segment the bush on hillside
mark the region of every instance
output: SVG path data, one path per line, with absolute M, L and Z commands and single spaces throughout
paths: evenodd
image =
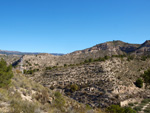
M 140 88 L 144 87 L 143 86 L 143 80 L 140 78 L 138 78 L 135 83 L 136 86 Z
M 78 90 L 79 89 L 78 85 L 74 84 L 73 84 L 70 86 L 71 92 L 74 92 Z
M 31 76 L 34 72 L 38 72 L 39 70 L 40 69 L 36 69 L 30 70 L 32 69 L 28 70 L 24 70 L 24 74 L 31 74 Z
M 111 113 L 124 113 L 123 107 L 122 109 L 119 105 L 111 105 L 111 106 L 107 108 L 107 111 Z
M 55 95 L 55 98 L 53 102 L 54 107 L 56 107 L 56 108 L 61 110 L 61 111 L 65 110 L 63 108 L 65 104 L 65 101 L 63 97 L 60 92 L 56 91 L 54 95 Z
M 128 56 L 127 59 L 127 61 L 129 61 L 134 59 L 134 56 Z
M 149 57 L 145 56 L 142 56 L 141 59 L 143 61 L 147 61 L 145 60 Z
M 104 59 L 107 60 L 111 57 L 108 56 L 105 56 Z
M 130 107 L 125 107 L 124 109 L 124 113 L 136 113 L 136 111 Z
M 111 105 L 111 106 L 107 108 L 107 112 L 112 113 L 136 113 L 136 111 L 129 107 L 127 107 L 123 108 L 118 105 Z
M 142 76 L 144 80 L 144 81 L 146 84 L 146 85 L 150 84 L 150 69 L 147 70 L 147 72 L 146 70 Z
M 67 64 L 64 64 L 64 67 L 67 67 Z
M 3 59 L 1 59 L 0 64 L 0 87 L 2 88 L 3 87 L 7 87 L 11 82 L 11 78 L 13 77 L 12 66 L 11 65 L 7 66 L 7 64 L 5 60 Z
M 93 62 L 94 61 L 91 57 L 88 62 Z

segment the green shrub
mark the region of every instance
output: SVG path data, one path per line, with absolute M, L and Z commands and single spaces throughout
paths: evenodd
M 60 92 L 58 91 L 56 91 L 54 95 L 55 95 L 56 98 L 58 98 L 62 96 Z
M 134 107 L 134 110 L 137 111 L 141 111 L 142 107 L 141 109 L 141 106 L 138 106 Z
M 136 86 L 140 88 L 144 87 L 143 86 L 143 80 L 140 78 L 138 78 L 135 83 Z
M 128 55 L 124 54 L 122 55 L 112 55 L 112 57 L 114 57 L 123 58 L 127 56 Z
M 64 64 L 64 67 L 67 67 L 67 64 Z
M 85 60 L 84 63 L 88 63 L 88 60 Z
M 51 70 L 53 68 L 51 67 L 46 67 L 46 70 Z
M 130 106 L 134 106 L 134 104 L 132 103 L 127 104 Z
M 1 59 L 0 64 L 0 87 L 2 88 L 3 87 L 7 87 L 11 82 L 11 78 L 13 77 L 12 66 L 11 65 L 7 66 L 7 64 L 4 59 Z
M 150 99 L 145 99 L 141 101 L 141 103 L 145 103 L 146 104 L 150 102 Z
M 136 105 L 139 103 L 137 102 L 133 103 Z
M 29 70 L 24 70 L 24 74 L 33 74 L 34 72 L 38 72 L 40 70 L 38 69 L 32 69 L 34 70 L 31 69 Z
M 105 58 L 103 58 L 99 57 L 98 60 L 99 61 L 105 61 Z
M 145 84 L 146 82 L 146 87 L 149 83 L 150 85 L 150 69 L 147 70 L 147 72 L 146 70 L 142 76 L 144 80 Z
M 63 97 L 60 92 L 56 91 L 54 95 L 55 95 L 55 98 L 53 102 L 54 107 L 56 107 L 56 108 L 61 110 L 62 112 L 63 110 L 63 108 L 65 104 L 65 101 Z
M 134 56 L 128 56 L 127 59 L 127 61 L 129 61 L 134 59 Z
M 87 110 L 91 110 L 92 108 L 90 105 L 86 104 L 86 108 Z
M 30 60 L 25 62 L 30 66 L 32 66 L 32 65 L 29 61 L 31 60 L 29 59 Z
M 124 109 L 122 108 L 118 105 L 111 105 L 111 106 L 107 108 L 107 111 L 111 113 L 124 113 Z
M 148 56 L 142 56 L 141 59 L 142 61 L 146 61 L 147 57 Z
M 91 57 L 89 60 L 89 62 L 93 62 L 94 61 Z
M 104 59 L 107 60 L 111 57 L 108 56 L 105 56 Z
M 137 112 L 130 107 L 125 107 L 124 109 L 124 113 L 135 113 Z
M 118 105 L 110 105 L 112 106 L 108 107 L 106 111 L 110 113 L 136 113 L 136 111 L 129 107 L 127 107 L 123 108 Z
M 74 84 L 73 83 L 70 87 L 71 92 L 74 92 L 78 90 L 79 89 L 78 85 Z

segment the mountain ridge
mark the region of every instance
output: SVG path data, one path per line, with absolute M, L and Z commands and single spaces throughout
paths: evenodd
M 89 52 L 91 52 L 95 50 L 95 51 L 98 50 L 96 51 L 101 50 L 112 50 L 114 48 L 119 49 L 123 51 L 127 51 L 124 49 L 128 49 L 126 48 L 128 47 L 133 50 L 129 50 L 125 53 L 127 53 L 131 52 L 138 48 L 141 44 L 136 44 L 128 43 L 118 40 L 114 40 L 116 41 L 110 41 L 98 44 L 89 48 L 82 50 L 79 50 L 71 53 L 69 54 L 76 53 L 80 53 L 82 51 L 83 53 L 86 52 L 84 53 Z
M 120 41 L 109 41 L 111 42 L 101 43 L 103 44 L 98 44 L 90 48 L 88 48 L 83 50 L 77 51 L 67 54 L 60 56 L 54 56 L 50 54 L 46 54 L 30 55 L 25 55 L 23 56 L 23 60 L 25 65 L 27 65 L 29 64 L 24 61 L 30 61 L 30 62 L 33 66 L 38 63 L 40 67 L 46 66 L 44 67 L 55 66 L 64 66 L 66 63 L 67 65 L 74 64 L 78 64 L 85 61 L 86 60 L 93 59 L 97 59 L 101 57 L 101 58 L 106 56 L 121 55 L 131 55 L 136 56 L 149 55 L 149 47 L 141 46 L 144 44 L 145 46 L 145 44 L 149 45 L 148 41 L 142 44 L 133 44 L 127 43 Z

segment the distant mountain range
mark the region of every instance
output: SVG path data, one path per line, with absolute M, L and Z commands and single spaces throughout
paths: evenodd
M 33 55 L 42 54 L 39 52 L 24 52 L 14 51 L 0 50 L 0 54 L 13 55 Z M 59 53 L 50 53 L 50 54 L 58 56 L 64 55 L 65 54 Z

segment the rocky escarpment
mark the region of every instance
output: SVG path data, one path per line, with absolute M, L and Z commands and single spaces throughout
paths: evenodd
M 150 40 L 148 40 L 142 44 L 134 53 L 134 54 L 139 55 L 150 55 Z
M 108 42 L 96 45 L 96 46 L 80 51 L 77 51 L 73 53 L 70 54 L 86 53 L 92 52 L 103 51 L 108 51 L 113 53 L 111 54 L 117 54 L 115 55 L 126 53 L 132 52 L 136 50 L 140 45 L 141 44 L 131 44 L 120 41 L 111 41 L 113 42 Z M 107 55 L 107 54 L 108 53 L 104 54 Z
M 121 55 L 128 54 L 135 51 L 140 45 L 141 44 L 131 44 L 120 41 L 110 41 L 112 42 L 108 42 L 100 44 L 99 44 L 90 48 L 88 48 L 84 50 L 78 51 L 76 51 L 72 53 L 65 55 L 62 57 L 60 58 L 63 59 L 65 62 L 65 59 L 69 59 L 70 60 L 66 63 L 70 62 L 71 63 L 79 62 L 78 63 L 83 61 L 83 60 L 91 58 L 95 59 L 101 57 L 108 56 L 117 55 Z
M 144 96 L 149 96 L 145 93 L 145 89 L 140 89 L 135 86 L 134 83 L 138 77 L 142 74 L 144 70 L 148 69 L 150 66 L 150 62 L 149 60 L 143 61 L 135 59 L 136 60 L 127 61 L 127 58 L 113 58 L 103 62 L 99 62 L 89 63 L 77 66 L 73 66 L 48 70 L 43 73 L 42 76 L 35 73 L 35 75 L 31 78 L 34 80 L 42 84 L 47 87 L 52 88 L 60 89 L 68 96 L 80 102 L 87 104 L 89 104 L 94 107 L 106 107 L 112 104 L 117 104 L 127 99 L 132 98 L 138 97 L 140 98 Z M 78 86 L 78 87 L 75 91 L 71 91 L 71 84 L 74 85 L 74 84 Z
M 120 41 L 111 41 L 113 42 L 108 42 L 100 44 L 97 45 L 87 49 L 79 51 L 76 51 L 72 53 L 61 56 L 55 56 L 50 54 L 46 54 L 30 55 L 24 55 L 23 60 L 24 67 L 25 69 L 34 68 L 43 68 L 47 66 L 62 66 L 65 64 L 75 64 L 83 62 L 86 60 L 91 59 L 89 58 L 96 59 L 100 57 L 116 55 L 134 55 L 135 57 L 145 55 L 149 55 L 150 53 L 150 41 L 146 41 L 146 42 L 140 45 L 141 44 L 131 44 Z

